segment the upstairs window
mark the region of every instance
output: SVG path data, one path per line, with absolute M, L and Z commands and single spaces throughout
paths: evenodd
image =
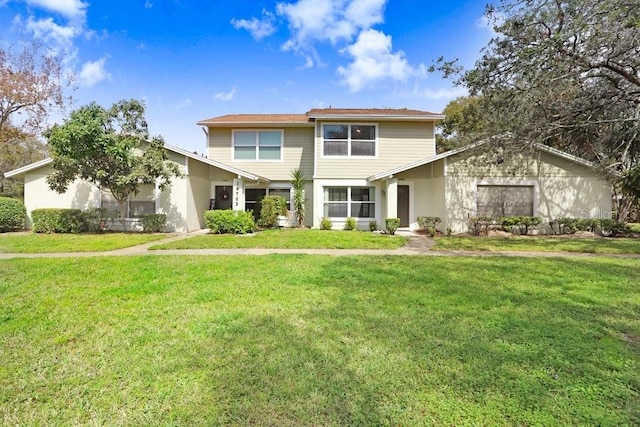
M 260 131 L 244 131 L 233 131 L 233 155 L 234 160 L 261 161 L 278 161 L 282 159 L 283 132 L 279 130 L 275 131 L 270 130 Z
M 356 157 L 375 157 L 376 153 L 376 125 L 364 125 L 326 124 L 323 127 L 323 155 L 328 156 L 345 157 L 349 156 Z

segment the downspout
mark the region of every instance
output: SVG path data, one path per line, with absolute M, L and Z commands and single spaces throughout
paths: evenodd
M 208 158 L 209 153 L 208 148 L 209 150 L 209 135 L 208 128 L 204 126 L 201 126 L 201 128 L 206 137 L 205 140 L 205 150 L 206 156 L 204 157 Z

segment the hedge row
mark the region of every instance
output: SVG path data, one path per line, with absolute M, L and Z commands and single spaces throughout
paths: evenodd
M 7 197 L 0 197 L 0 232 L 4 232 L 24 229 L 26 217 L 26 209 L 24 205 L 20 200 Z
M 253 232 L 256 227 L 252 212 L 237 211 L 229 210 L 209 210 L 205 212 L 204 217 L 206 226 L 215 234 L 244 234 Z
M 33 225 L 33 231 L 37 233 L 66 233 L 103 232 L 107 227 L 107 225 L 117 219 L 118 215 L 115 213 L 103 208 L 97 208 L 84 211 L 77 209 L 46 208 L 33 210 L 31 214 Z M 141 217 L 140 219 L 144 232 L 163 232 L 166 226 L 166 215 L 162 214 L 149 214 Z

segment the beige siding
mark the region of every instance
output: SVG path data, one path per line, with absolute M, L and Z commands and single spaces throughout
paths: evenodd
M 470 216 L 476 215 L 476 207 L 477 185 L 530 185 L 534 187 L 534 215 L 539 216 L 545 225 L 551 220 L 561 217 L 611 217 L 611 189 L 609 183 L 598 177 L 594 171 L 586 167 L 546 153 L 540 155 L 524 156 L 508 159 L 497 165 L 485 162 L 480 156 L 454 156 L 448 159 L 447 172 L 445 183 L 447 214 L 447 224 L 456 232 L 467 232 L 467 221 Z
M 205 228 L 204 219 L 204 213 L 209 207 L 209 201 L 211 197 L 210 172 L 211 166 L 202 163 L 194 160 L 189 160 L 188 168 L 189 172 L 187 198 L 187 223 L 189 231 L 199 229 Z
M 434 155 L 435 151 L 434 122 L 413 122 L 409 121 L 399 122 L 377 122 L 378 128 L 378 142 L 376 158 L 341 158 L 337 157 L 323 158 L 323 149 L 322 128 L 321 123 L 317 123 L 316 165 L 316 178 L 364 178 L 380 172 L 407 164 L 416 160 Z M 356 122 L 360 124 L 377 124 L 373 122 Z
M 284 128 L 283 161 L 233 161 L 232 134 L 233 128 L 209 128 L 208 158 L 257 175 L 263 176 L 271 180 L 289 180 L 291 171 L 298 168 L 302 169 L 309 180 L 313 175 L 313 128 L 308 127 Z

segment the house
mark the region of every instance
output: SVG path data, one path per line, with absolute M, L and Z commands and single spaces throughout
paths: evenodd
M 355 217 L 360 228 L 368 229 L 369 222 L 375 220 L 381 228 L 386 217 L 401 218 L 401 227 L 416 228 L 418 216 L 437 216 L 441 218 L 440 231 L 465 232 L 469 216 L 536 215 L 546 222 L 559 217 L 611 216 L 611 188 L 607 181 L 599 177 L 590 162 L 542 145 L 534 145 L 531 151 L 514 156 L 508 156 L 483 150 L 481 144 L 438 154 L 435 145 L 435 125 L 444 115 L 410 109 L 342 109 L 326 108 L 311 110 L 304 114 L 237 114 L 220 116 L 198 122 L 208 136 L 206 157 L 195 155 L 179 148 L 167 146 L 171 161 L 179 164 L 184 176 L 175 180 L 170 189 L 161 192 L 154 188 L 146 188 L 128 202 L 129 216 L 135 217 L 143 213 L 154 212 L 167 214 L 170 228 L 179 231 L 189 231 L 204 227 L 203 212 L 209 208 L 259 211 L 260 201 L 265 195 L 280 195 L 290 200 L 290 177 L 292 169 L 302 169 L 307 179 L 307 226 L 319 227 L 322 217 L 330 217 L 335 228 L 341 228 L 348 217 Z M 62 196 L 48 190 L 45 179 L 51 170 L 49 159 L 6 173 L 7 177 L 24 177 L 27 211 L 43 207 L 74 207 L 83 209 L 112 203 L 108 195 L 87 183 L 77 182 Z

